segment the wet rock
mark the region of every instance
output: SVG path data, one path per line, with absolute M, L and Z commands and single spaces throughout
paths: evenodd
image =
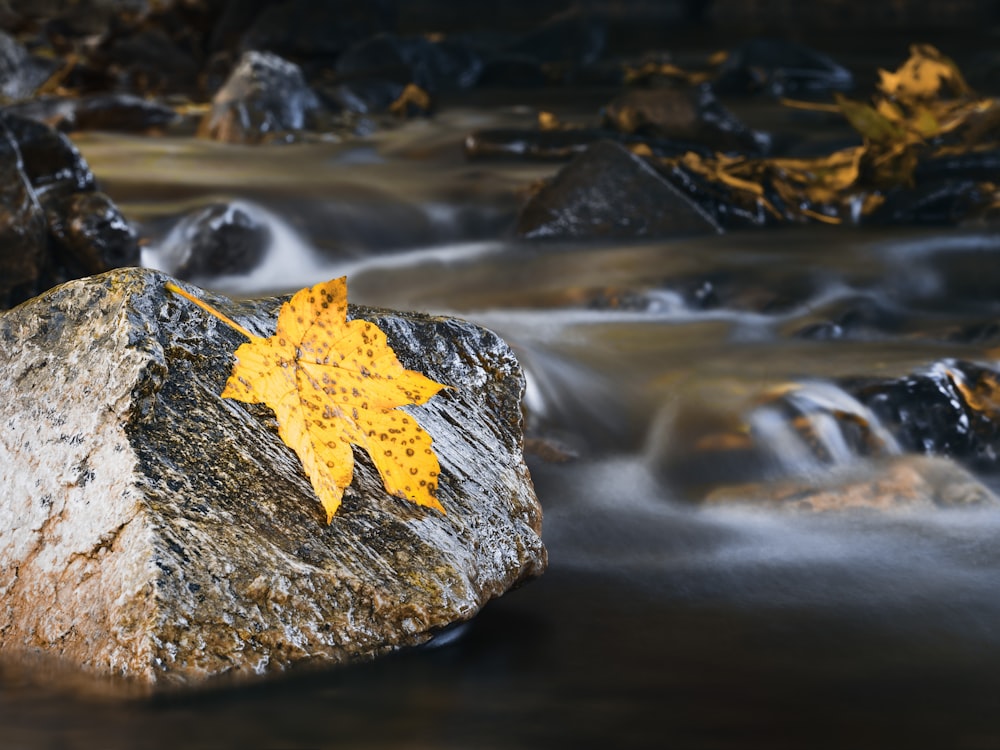
M 1000 378 L 996 371 L 975 363 L 944 359 L 923 371 L 894 379 L 846 380 L 843 386 L 869 409 L 895 438 L 902 449 L 912 452 L 950 456 L 977 470 L 995 470 L 1000 464 Z
M 256 212 L 250 205 L 235 202 L 215 204 L 198 210 L 182 218 L 174 227 L 160 245 L 157 257 L 158 266 L 175 276 L 188 280 L 208 276 L 247 273 L 260 263 L 271 241 L 271 230 L 267 224 L 258 220 Z
M 106 194 L 94 191 L 74 193 L 60 200 L 51 202 L 47 209 L 50 232 L 57 245 L 56 255 L 73 270 L 62 273 L 67 279 L 104 272 L 113 268 L 138 265 L 140 261 L 140 252 L 135 231 L 116 206 Z
M 43 202 L 49 196 L 63 196 L 76 192 L 96 190 L 96 181 L 87 164 L 76 147 L 62 134 L 41 123 L 10 115 L 0 116 L 0 132 L 7 136 L 9 142 L 15 144 L 20 156 L 21 167 L 28 182 Z
M 5 111 L 46 124 L 63 132 L 90 130 L 141 132 L 153 130 L 169 125 L 177 120 L 178 116 L 173 108 L 159 102 L 128 94 L 90 94 L 82 97 L 42 97 L 8 107 Z
M 359 660 L 430 639 L 440 628 L 471 618 L 489 600 L 545 569 L 545 551 L 540 539 L 541 512 L 521 453 L 522 372 L 508 347 L 492 333 L 462 321 L 352 307 L 351 314 L 379 324 L 403 363 L 455 387 L 410 410 L 433 437 L 442 466 L 439 495 L 447 516 L 388 496 L 366 453 L 358 452 L 354 480 L 330 526 L 296 456 L 277 438 L 270 410 L 219 398 L 242 336 L 164 288 L 165 275 L 131 268 L 63 285 L 0 318 L 0 379 L 5 395 L 0 410 L 0 629 L 4 651 L 45 651 L 84 668 L 161 685 L 189 684 L 226 673 L 235 678 L 277 670 L 299 663 L 330 664 Z M 237 302 L 194 290 L 221 311 L 263 335 L 273 331 L 279 299 Z
M 0 96 L 10 100 L 17 100 L 29 97 L 48 79 L 58 66 L 58 64 L 31 56 L 25 47 L 7 33 L 0 31 Z
M 0 308 L 13 306 L 51 286 L 79 275 L 105 271 L 117 265 L 138 262 L 138 250 L 132 229 L 107 197 L 97 192 L 94 177 L 77 150 L 65 136 L 40 123 L 3 113 L 0 117 L 0 172 L 4 177 L 3 199 L 0 203 Z
M 47 235 L 47 221 L 44 212 L 31 186 L 24 178 L 15 149 L 16 143 L 4 136 L 0 130 L 0 307 L 9 307 L 33 295 L 37 290 L 38 283 L 48 262 Z
M 719 181 L 713 181 L 679 163 L 660 166 L 660 171 L 673 185 L 710 215 L 724 230 L 773 226 L 780 224 L 781 220 L 765 208 L 763 204 L 747 191 L 735 189 Z M 761 184 L 765 196 L 773 205 L 783 206 L 784 202 L 771 184 Z
M 710 493 L 706 500 L 706 504 L 722 504 L 749 505 L 801 512 L 839 512 L 861 510 L 885 511 L 986 506 L 1000 506 L 1000 499 L 987 487 L 961 466 L 946 458 L 909 455 L 886 459 L 847 473 L 835 473 L 819 481 L 804 479 L 721 488 Z
M 714 233 L 722 231 L 710 215 L 686 197 L 644 160 L 615 143 L 601 142 L 592 146 L 564 167 L 531 198 L 520 214 L 516 230 L 519 235 L 532 238 L 584 237 L 635 237 Z
M 608 104 L 605 110 L 605 119 L 608 126 L 625 133 L 639 134 L 696 144 L 718 151 L 732 151 L 756 155 L 764 154 L 769 149 L 770 139 L 764 134 L 755 132 L 744 124 L 717 100 L 708 85 L 692 87 L 672 88 L 667 87 L 631 89 Z
M 199 132 L 203 136 L 232 143 L 257 143 L 277 135 L 301 130 L 307 127 L 309 119 L 320 107 L 319 99 L 306 83 L 298 66 L 271 53 L 246 52 L 224 86 L 215 95 L 211 110 L 202 121 Z
M 851 90 L 854 85 L 853 76 L 848 70 L 826 55 L 804 46 L 784 40 L 767 38 L 755 38 L 746 41 L 731 52 L 721 67 L 714 82 L 715 90 L 722 94 L 765 94 L 775 97 L 809 97 Z
M 82 274 L 103 272 L 117 265 L 139 262 L 139 250 L 132 230 L 107 196 L 97 193 L 94 178 L 79 152 L 65 136 L 44 125 L 7 114 L 0 114 L 0 168 L 5 176 L 3 194 L 0 198 L 0 307 L 11 307 L 53 285 Z

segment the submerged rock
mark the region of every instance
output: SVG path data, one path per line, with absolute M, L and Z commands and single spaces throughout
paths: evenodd
M 518 234 L 531 238 L 586 237 L 636 237 L 712 233 L 722 231 L 710 215 L 689 199 L 642 159 L 616 143 L 600 142 L 590 147 L 562 169 L 534 195 L 521 212 L 517 229 Z
M 745 504 L 799 512 L 839 512 L 855 510 L 874 510 L 954 508 L 976 506 L 1000 506 L 1000 498 L 964 468 L 948 458 L 907 455 L 882 460 L 862 469 L 843 474 L 835 473 L 822 480 L 790 479 L 775 483 L 765 483 L 723 488 L 714 491 L 705 499 L 708 504 Z
M 144 269 L 125 269 L 63 285 L 0 317 L 0 422 L 0 629 L 4 651 L 47 651 L 92 671 L 125 675 L 150 684 L 190 683 L 222 674 L 253 675 L 305 662 L 328 664 L 360 659 L 426 641 L 442 628 L 470 618 L 490 599 L 544 570 L 547 558 L 540 537 L 541 512 L 522 456 L 520 400 L 525 382 L 509 347 L 492 333 L 462 321 L 352 307 L 349 314 L 378 323 L 403 364 L 451 386 L 423 406 L 407 409 L 433 437 L 441 465 L 439 497 L 447 516 L 387 495 L 368 455 L 357 451 L 354 478 L 330 526 L 294 453 L 278 438 L 271 410 L 219 398 L 242 336 L 163 287 L 166 275 Z M 272 333 L 280 299 L 237 302 L 195 291 L 217 308 L 263 336 Z
M 245 53 L 225 84 L 215 95 L 210 113 L 206 114 L 200 126 L 200 134 L 213 139 L 234 143 L 258 143 L 264 140 L 306 128 L 310 117 L 320 108 L 319 98 L 307 84 L 298 66 L 273 54 L 252 51 Z

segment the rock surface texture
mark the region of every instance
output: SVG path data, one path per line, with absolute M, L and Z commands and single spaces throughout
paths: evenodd
M 601 140 L 577 156 L 541 187 L 523 208 L 518 220 L 517 233 L 525 238 L 620 237 L 672 236 L 717 233 L 722 230 L 709 214 L 686 196 L 645 161 L 617 143 Z
M 119 674 L 157 685 L 192 683 L 218 675 L 264 673 L 300 662 L 341 663 L 425 642 L 443 627 L 471 618 L 487 601 L 544 570 L 547 557 L 540 538 L 541 513 L 521 451 L 521 369 L 507 346 L 492 333 L 458 320 L 351 307 L 349 315 L 377 322 L 404 365 L 454 387 L 409 410 L 432 436 L 442 466 L 439 495 L 447 516 L 387 495 L 368 455 L 357 451 L 354 478 L 330 526 L 294 453 L 279 440 L 271 410 L 219 398 L 242 336 L 162 286 L 169 277 L 147 270 L 123 269 L 62 285 L 0 317 L 0 424 L 0 646 L 10 652 L 47 651 L 97 673 Z M 191 290 L 259 335 L 272 335 L 280 299 L 238 302 Z

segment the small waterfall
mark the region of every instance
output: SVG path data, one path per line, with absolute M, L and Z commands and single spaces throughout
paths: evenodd
M 897 455 L 902 452 L 896 440 L 872 412 L 855 398 L 833 383 L 821 381 L 805 381 L 783 390 L 775 400 L 754 410 L 748 417 L 751 435 L 783 474 L 807 474 L 849 466 L 860 459 Z

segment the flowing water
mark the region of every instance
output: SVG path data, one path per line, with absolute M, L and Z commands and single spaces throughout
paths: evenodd
M 556 164 L 467 163 L 459 145 L 471 127 L 532 123 L 535 110 L 514 106 L 446 109 L 431 122 L 417 121 L 369 141 L 248 149 L 186 140 L 87 135 L 77 141 L 105 189 L 152 237 L 143 262 L 171 271 L 177 241 L 169 235 L 173 217 L 218 200 L 233 200 L 271 229 L 269 255 L 250 272 L 194 280 L 234 295 L 281 292 L 346 273 L 352 302 L 462 316 L 501 333 L 528 371 L 526 410 L 532 433 L 573 459 L 554 463 L 529 454 L 552 564 L 546 576 L 490 604 L 475 620 L 429 647 L 346 669 L 286 676 L 258 685 L 152 699 L 126 698 L 49 665 L 6 665 L 0 673 L 0 748 L 283 748 L 744 747 L 775 748 L 996 747 L 1000 742 L 1000 544 L 1000 509 L 910 510 L 803 514 L 742 502 L 699 503 L 718 486 L 752 484 L 759 490 L 788 479 L 871 474 L 902 450 L 874 414 L 837 384 L 847 376 L 894 378 L 951 358 L 991 361 L 989 327 L 999 313 L 1000 237 L 988 230 L 807 228 L 642 242 L 525 243 L 506 238 L 528 183 L 555 171 Z M 863 452 L 844 429 L 844 413 L 866 427 L 873 448 Z M 811 418 L 811 440 L 793 422 L 788 409 Z M 956 336 L 979 325 L 988 334 Z

